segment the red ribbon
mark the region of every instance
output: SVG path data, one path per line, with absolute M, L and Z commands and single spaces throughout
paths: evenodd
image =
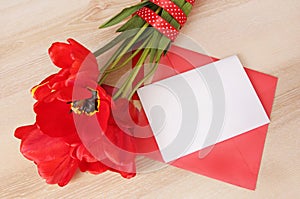
M 186 2 L 189 2 L 192 6 L 195 2 L 195 0 L 186 0 Z
M 182 11 L 180 7 L 175 4 L 175 3 L 170 0 L 149 0 L 153 3 L 157 5 L 162 8 L 170 14 L 181 26 L 182 27 L 185 23 L 187 19 L 187 17 L 183 11 Z
M 149 8 L 148 7 L 144 7 L 137 11 L 136 14 L 146 21 L 149 24 L 167 37 L 172 41 L 174 41 L 178 35 L 179 31 L 164 19 Z M 186 23 L 187 17 L 183 10 L 172 1 L 170 0 L 150 0 L 150 2 L 151 2 L 162 8 L 166 11 L 179 23 L 182 28 L 185 23 Z M 192 5 L 194 4 L 195 0 L 187 0 L 185 1 L 189 3 Z
M 160 32 L 166 36 L 173 41 L 174 41 L 179 33 L 178 30 L 171 25 L 165 20 L 148 7 L 143 7 L 145 8 L 141 8 L 136 14 L 146 21 L 148 23 L 155 28 Z

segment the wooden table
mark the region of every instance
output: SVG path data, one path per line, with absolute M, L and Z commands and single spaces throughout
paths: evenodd
M 76 39 L 93 51 L 115 36 L 111 34 L 117 27 L 102 30 L 96 29 L 99 25 L 123 8 L 139 1 L 137 0 L 70 0 L 41 1 L 37 0 L 1 0 L 0 5 L 0 25 L 1 29 L 0 38 L 0 108 L 0 124 L 1 128 L 0 139 L 0 198 L 121 198 L 296 198 L 300 193 L 300 90 L 300 0 L 276 0 L 198 0 L 182 33 L 190 37 L 202 46 L 209 55 L 221 58 L 232 55 L 237 54 L 245 65 L 253 69 L 280 77 L 272 116 L 272 120 L 266 141 L 258 183 L 256 191 L 251 191 L 237 187 L 212 179 L 176 168 L 170 166 L 157 172 L 146 174 L 141 174 L 131 180 L 122 179 L 118 174 L 108 172 L 104 174 L 96 176 L 85 173 L 77 175 L 70 184 L 63 188 L 47 185 L 38 175 L 35 165 L 31 162 L 26 160 L 19 152 L 20 141 L 13 137 L 14 130 L 17 126 L 34 123 L 34 115 L 32 108 L 34 101 L 29 93 L 29 89 L 51 73 L 57 70 L 51 63 L 47 53 L 47 48 L 55 41 L 63 41 L 67 38 L 71 37 Z

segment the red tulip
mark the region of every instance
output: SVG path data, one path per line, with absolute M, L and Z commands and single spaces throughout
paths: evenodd
M 35 99 L 39 101 L 51 101 L 56 98 L 62 101 L 70 101 L 76 99 L 86 99 L 91 97 L 92 93 L 85 88 L 97 88 L 97 80 L 99 75 L 99 71 L 97 62 L 95 56 L 88 50 L 76 41 L 72 39 L 68 39 L 69 44 L 57 42 L 52 45 L 49 49 L 49 54 L 52 61 L 55 65 L 62 69 L 56 74 L 52 75 L 48 77 L 39 84 L 32 89 L 32 93 Z M 76 96 L 74 96 L 73 90 L 75 89 L 78 91 Z
M 82 171 L 88 171 L 94 174 L 98 174 L 108 170 L 120 173 L 123 177 L 128 178 L 135 176 L 135 158 L 133 142 L 130 133 L 131 127 L 125 125 L 123 120 L 119 126 L 111 113 L 111 105 L 115 111 L 117 106 L 116 106 L 104 89 L 97 84 L 99 73 L 98 67 L 96 59 L 92 53 L 74 40 L 68 39 L 69 44 L 63 43 L 54 43 L 49 50 L 49 54 L 54 64 L 62 69 L 59 72 L 48 77 L 32 89 L 32 94 L 37 101 L 34 106 L 34 110 L 36 114 L 36 123 L 33 125 L 21 127 L 15 131 L 15 136 L 22 140 L 21 145 L 21 151 L 24 156 L 30 160 L 34 161 L 38 168 L 39 174 L 50 184 L 56 184 L 63 186 L 69 182 L 78 168 Z

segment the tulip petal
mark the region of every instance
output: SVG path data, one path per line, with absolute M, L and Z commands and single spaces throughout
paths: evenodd
M 78 161 L 70 157 L 71 146 L 64 142 L 64 140 L 60 138 L 53 138 L 46 135 L 41 132 L 39 128 L 35 125 L 21 127 L 16 130 L 15 134 L 18 138 L 22 138 L 21 149 L 21 153 L 28 159 L 34 161 L 37 165 L 40 176 L 45 179 L 47 183 L 52 184 L 58 184 L 59 186 L 63 186 L 67 184 L 71 179 L 76 171 L 78 167 Z
M 44 102 L 37 102 L 35 105 L 34 110 L 37 114 L 36 118 L 36 122 L 40 128 L 43 132 L 44 133 L 51 137 L 63 137 L 71 141 L 74 140 L 74 141 L 78 141 L 78 137 L 76 133 L 76 129 L 74 125 L 73 117 L 70 110 L 71 110 L 71 105 L 64 102 L 58 100 L 54 100 L 54 101 L 48 103 Z
M 71 67 L 74 60 L 72 56 L 72 50 L 69 44 L 62 43 L 60 42 L 55 42 L 57 43 L 53 43 L 51 47 L 49 48 L 48 52 L 50 57 L 52 61 L 57 67 L 62 68 L 67 68 Z
M 100 174 L 108 170 L 108 167 L 103 164 L 100 162 L 94 162 L 90 163 L 82 162 L 79 164 L 80 171 L 85 172 L 87 171 L 92 174 Z

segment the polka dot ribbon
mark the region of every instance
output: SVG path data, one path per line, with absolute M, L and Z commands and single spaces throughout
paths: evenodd
M 136 14 L 142 18 L 148 23 L 155 28 L 160 32 L 169 38 L 170 40 L 174 41 L 179 33 L 178 30 L 171 25 L 165 20 L 148 7 L 143 7 L 145 8 L 141 8 Z
M 177 29 L 175 28 L 164 19 L 149 8 L 147 7 L 143 7 L 145 8 L 142 8 L 138 11 L 135 13 L 139 16 L 152 26 L 171 40 L 174 41 L 178 35 L 179 33 Z M 180 7 L 170 0 L 149 0 L 153 3 L 162 8 L 166 11 L 179 23 L 182 28 L 185 23 L 186 23 L 187 17 Z M 187 0 L 185 1 L 189 3 L 192 5 L 194 4 L 195 0 Z
M 170 14 L 181 26 L 182 27 L 185 23 L 187 19 L 187 17 L 181 9 L 175 3 L 170 0 L 149 0 L 153 3 L 157 5 L 162 8 Z
M 186 0 L 186 2 L 188 2 L 192 5 L 194 5 L 195 1 L 196 0 Z

